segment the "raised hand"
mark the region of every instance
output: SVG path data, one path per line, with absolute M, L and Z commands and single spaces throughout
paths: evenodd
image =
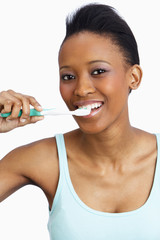
M 23 126 L 27 124 L 34 123 L 45 118 L 42 116 L 35 116 L 31 117 L 29 116 L 30 110 L 30 105 L 34 108 L 39 111 L 43 111 L 41 106 L 34 97 L 15 92 L 12 90 L 7 90 L 9 91 L 4 91 L 0 92 L 0 113 L 6 113 L 11 112 L 11 115 L 6 118 L 4 118 L 0 117 L 0 133 L 7 132 L 17 127 Z M 22 108 L 22 113 L 21 117 L 18 117 L 19 112 Z

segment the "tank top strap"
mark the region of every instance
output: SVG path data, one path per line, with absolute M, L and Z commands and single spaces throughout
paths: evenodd
M 64 141 L 64 137 L 63 134 L 58 134 L 55 136 L 56 140 L 58 153 L 59 159 L 59 163 L 60 175 L 61 177 L 63 173 L 64 176 L 65 172 L 65 168 L 67 161 L 67 157 L 65 145 Z
M 57 147 L 59 162 L 59 178 L 57 190 L 52 204 L 52 209 L 50 209 L 50 216 L 51 216 L 54 210 L 55 209 L 63 187 L 65 180 L 65 167 L 67 163 L 67 156 L 65 147 L 63 134 L 56 134 L 55 136 Z
M 154 181 L 154 185 L 157 185 L 158 184 L 159 189 L 160 187 L 160 134 L 158 133 L 159 134 L 154 134 L 156 135 L 157 143 L 157 158 L 155 172 Z

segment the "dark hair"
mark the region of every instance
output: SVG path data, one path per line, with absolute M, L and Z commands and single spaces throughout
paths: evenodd
M 113 7 L 106 5 L 93 3 L 83 6 L 71 15 L 68 16 L 66 20 L 66 35 L 63 42 L 71 36 L 78 33 L 85 31 L 93 32 L 100 35 L 104 35 L 110 37 L 114 43 L 118 45 L 121 51 L 123 52 L 126 62 L 130 64 L 130 65 L 139 64 L 140 60 L 139 59 L 138 49 L 136 41 L 134 36 L 130 28 L 123 18 L 119 15 Z

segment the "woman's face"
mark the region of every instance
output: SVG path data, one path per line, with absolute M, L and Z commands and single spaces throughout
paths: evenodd
M 90 115 L 83 117 L 74 117 L 81 129 L 87 133 L 98 133 L 108 128 L 114 124 L 125 120 L 128 113 L 128 99 L 130 79 L 130 67 L 126 65 L 123 54 L 120 50 L 119 47 L 112 43 L 111 39 L 97 34 L 87 32 L 83 32 L 72 36 L 64 42 L 60 50 L 59 57 L 60 79 L 60 91 L 63 99 L 70 110 L 74 110 L 81 107 L 90 105 L 92 109 Z

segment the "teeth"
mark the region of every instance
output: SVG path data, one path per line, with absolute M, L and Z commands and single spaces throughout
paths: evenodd
M 91 110 L 92 109 L 96 109 L 100 107 L 101 105 L 102 107 L 102 103 L 95 103 L 93 104 L 82 106 L 77 107 L 80 109 L 87 109 Z

